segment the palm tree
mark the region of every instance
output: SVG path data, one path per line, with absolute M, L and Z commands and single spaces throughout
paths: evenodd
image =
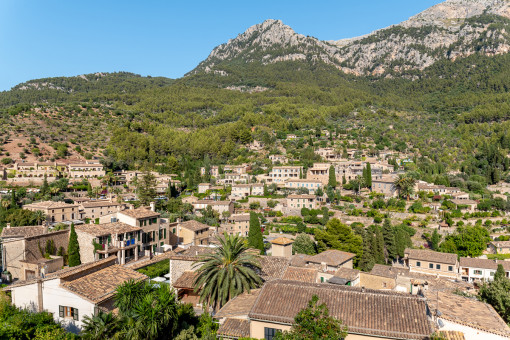
M 366 184 L 366 179 L 360 176 L 356 176 L 356 177 L 352 182 L 353 188 L 356 193 L 359 194 L 361 190 L 361 188 L 365 186 Z
M 416 181 L 413 177 L 406 175 L 400 174 L 394 181 L 393 185 L 397 190 L 400 198 L 402 195 L 406 196 L 408 201 L 409 201 L 410 195 L 412 195 L 414 191 L 414 188 Z
M 46 216 L 43 212 L 42 210 L 38 210 L 34 212 L 34 217 L 37 224 L 39 225 L 46 220 Z
M 82 335 L 84 339 L 95 340 L 111 339 L 114 336 L 118 329 L 118 323 L 116 319 L 112 313 L 105 313 L 101 311 L 96 315 L 92 317 L 85 315 L 83 322 Z
M 50 189 L 50 193 L 53 195 L 55 195 L 59 193 L 60 192 L 60 188 L 56 186 L 52 186 Z
M 100 187 L 94 187 L 92 190 L 92 192 L 96 199 L 97 199 L 99 195 L 102 191 L 102 188 Z
M 247 252 L 248 248 L 244 239 L 237 235 L 227 235 L 226 232 L 222 238 L 216 237 L 220 244 L 220 247 L 216 248 L 213 253 L 204 255 L 194 264 L 202 264 L 197 271 L 197 276 L 194 283 L 195 288 L 195 292 L 200 292 L 200 302 L 218 309 L 231 299 L 244 292 L 258 287 L 262 284 L 262 280 L 255 270 L 256 268 L 260 269 L 257 256 Z

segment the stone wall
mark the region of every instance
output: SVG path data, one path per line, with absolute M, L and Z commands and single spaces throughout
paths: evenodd
M 172 286 L 174 282 L 186 271 L 194 271 L 197 267 L 193 266 L 194 260 L 193 260 L 192 260 L 170 259 L 170 267 L 169 271 L 170 275 L 170 283 Z
M 368 289 L 385 290 L 391 290 L 395 289 L 396 285 L 396 281 L 394 278 L 390 278 L 381 276 L 374 275 L 364 272 L 360 272 L 360 281 L 359 286 L 364 287 Z
M 59 247 L 63 247 L 66 254 L 68 247 L 70 230 L 62 230 L 60 231 L 52 232 L 32 237 L 26 238 L 25 241 L 25 260 L 30 262 L 34 261 L 43 257 L 39 248 L 39 244 L 44 252 L 44 249 L 48 240 L 53 240 L 56 249 L 56 253 L 50 255 L 57 255 Z
M 78 241 L 80 249 L 80 259 L 82 264 L 85 263 L 93 262 L 95 260 L 94 255 L 94 248 L 93 241 L 95 237 L 87 233 L 81 232 L 77 230 L 76 231 L 76 232 L 78 236 Z

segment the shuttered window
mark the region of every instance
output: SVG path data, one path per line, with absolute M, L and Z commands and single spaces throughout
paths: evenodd
M 59 317 L 62 318 L 71 318 L 76 321 L 79 321 L 79 314 L 78 309 L 72 307 L 66 306 L 59 306 Z

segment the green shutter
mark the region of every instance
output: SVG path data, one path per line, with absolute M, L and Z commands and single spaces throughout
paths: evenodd
M 73 314 L 73 318 L 75 321 L 79 321 L 78 309 L 74 308 L 72 308 Z
M 163 229 L 164 238 L 165 240 L 167 236 L 166 235 L 166 229 Z
M 59 306 L 59 316 L 60 318 L 64 318 L 64 306 Z

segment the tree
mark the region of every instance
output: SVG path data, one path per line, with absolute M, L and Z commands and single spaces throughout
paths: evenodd
M 264 248 L 263 238 L 258 215 L 254 212 L 250 212 L 250 221 L 248 237 L 248 242 L 249 246 L 253 248 L 258 249 L 262 252 Z
M 414 188 L 416 181 L 414 178 L 408 175 L 404 175 L 400 174 L 394 181 L 393 185 L 397 190 L 399 194 L 399 197 L 403 197 L 402 196 L 406 197 L 409 202 L 410 197 L 414 192 Z
M 296 237 L 292 246 L 293 252 L 299 254 L 313 255 L 317 254 L 316 245 L 313 241 L 308 235 L 301 233 Z
M 477 257 L 482 255 L 487 246 L 487 244 L 490 240 L 489 233 L 484 227 L 478 226 L 469 226 L 465 227 L 458 227 L 455 234 L 447 236 L 444 242 L 439 247 L 440 251 L 443 252 L 455 253 L 462 257 Z
M 46 174 L 44 174 L 43 184 L 41 185 L 40 190 L 41 195 L 45 196 L 46 195 L 49 193 L 49 185 L 48 183 Z
M 295 316 L 292 328 L 288 331 L 281 333 L 277 333 L 274 339 L 281 340 L 300 340 L 323 339 L 344 339 L 347 335 L 347 326 L 343 325 L 342 321 L 330 316 L 328 307 L 324 303 L 319 305 L 318 303 L 319 299 L 317 295 L 313 295 L 306 308 L 302 310 Z
M 435 229 L 431 237 L 430 242 L 430 246 L 432 250 L 437 251 L 439 250 L 439 244 L 441 239 L 441 235 L 438 233 L 437 229 Z
M 405 249 L 411 247 L 412 243 L 411 236 L 405 227 L 405 225 L 400 225 L 393 228 L 395 237 L 395 242 L 396 254 L 398 258 L 402 258 L 404 257 Z
M 154 199 L 157 195 L 156 188 L 157 183 L 155 177 L 151 172 L 146 172 L 137 183 L 137 188 L 136 186 L 138 198 L 142 205 L 149 205 Z
M 68 262 L 70 267 L 72 267 L 77 266 L 81 264 L 80 255 L 80 251 L 77 234 L 75 230 L 74 223 L 71 224 L 69 243 L 68 246 Z
M 362 254 L 362 237 L 354 233 L 350 226 L 343 224 L 338 218 L 332 218 L 326 225 L 326 229 L 324 230 L 316 229 L 315 238 L 318 243 L 318 251 L 324 251 L 328 249 L 335 249 L 356 254 L 356 258 L 353 260 L 356 266 Z
M 338 185 L 337 184 L 335 168 L 332 164 L 329 169 L 329 175 L 328 186 L 334 188 Z
M 386 264 L 384 252 L 385 250 L 385 246 L 383 234 L 381 230 L 381 228 L 376 226 L 375 229 L 375 240 L 374 255 L 374 259 L 376 264 Z
M 38 225 L 39 225 L 46 220 L 46 216 L 42 210 L 38 210 L 34 212 L 35 219 Z
M 362 256 L 358 265 L 361 270 L 366 272 L 371 271 L 375 263 L 374 251 L 375 247 L 375 239 L 373 234 L 370 229 L 366 229 L 363 234 L 363 252 Z
M 84 339 L 92 340 L 96 340 L 111 339 L 116 333 L 118 329 L 118 323 L 116 319 L 112 313 L 105 313 L 100 310 L 98 314 L 91 317 L 88 315 L 85 316 L 83 322 L 82 335 Z
M 201 265 L 197 271 L 197 275 L 194 282 L 195 292 L 200 293 L 200 302 L 217 310 L 230 300 L 238 295 L 258 287 L 262 284 L 262 280 L 255 270 L 260 268 L 258 261 L 258 257 L 248 252 L 248 248 L 242 238 L 237 235 L 229 235 L 225 233 L 222 237 L 216 237 L 221 246 L 214 249 L 212 253 L 203 255 L 196 263 Z
M 370 162 L 369 164 L 367 161 L 366 170 L 365 184 L 367 188 L 371 189 L 372 185 L 372 175 Z
M 505 275 L 505 271 L 502 264 L 498 264 L 498 268 L 494 277 L 493 281 L 488 283 L 484 283 L 481 287 L 479 293 L 481 300 L 486 302 L 493 306 L 494 308 L 507 324 L 510 322 L 510 281 Z
M 382 229 L 382 232 L 384 240 L 386 258 L 386 262 L 395 260 L 397 257 L 397 251 L 394 230 L 389 219 L 385 219 Z

